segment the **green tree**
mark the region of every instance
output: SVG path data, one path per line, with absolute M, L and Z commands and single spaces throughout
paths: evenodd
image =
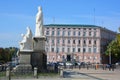
M 112 62 L 115 62 L 120 60 L 120 36 L 117 35 L 116 39 L 114 40 L 110 43 L 109 44 L 107 47 L 107 51 L 106 49 L 105 53 L 108 57 L 110 53 L 112 57 Z
M 9 47 L 11 48 L 0 48 L 0 62 L 7 62 L 12 60 L 12 57 L 16 57 L 16 54 L 18 49 L 14 47 Z

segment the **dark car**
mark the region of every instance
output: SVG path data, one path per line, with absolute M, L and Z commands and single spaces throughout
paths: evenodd
M 66 64 L 63 62 L 57 62 L 58 66 L 64 66 Z

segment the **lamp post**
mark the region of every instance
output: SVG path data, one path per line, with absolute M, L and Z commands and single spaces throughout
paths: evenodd
M 109 53 L 109 64 L 111 64 L 111 48 L 110 46 Z

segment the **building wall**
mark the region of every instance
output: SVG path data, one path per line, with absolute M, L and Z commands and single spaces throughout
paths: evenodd
M 104 52 L 102 47 L 104 47 L 101 45 L 105 45 L 108 44 L 104 42 L 104 38 L 105 39 L 110 41 L 115 38 L 115 33 L 106 29 L 97 26 L 81 25 L 45 25 L 44 33 L 47 37 L 46 47 L 47 57 L 47 61 L 49 62 L 64 61 L 68 61 L 69 57 L 71 62 L 72 61 L 76 60 L 74 61 L 86 62 L 97 63 L 101 63 L 102 58 L 101 57 L 101 52 Z M 108 35 L 110 36 L 112 37 L 108 37 Z

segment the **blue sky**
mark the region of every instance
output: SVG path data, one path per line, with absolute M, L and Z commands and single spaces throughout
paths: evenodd
M 59 24 L 90 24 L 95 25 L 102 26 L 114 31 L 117 31 L 119 26 L 120 26 L 120 0 L 1 0 L 0 3 L 0 47 L 8 47 L 12 46 L 19 47 L 19 41 L 22 39 L 21 36 L 22 33 L 26 34 L 26 27 L 29 26 L 32 30 L 34 36 L 35 26 L 35 17 L 37 12 L 37 8 L 38 6 L 42 6 L 43 12 L 44 24 L 54 24 L 52 23 Z

